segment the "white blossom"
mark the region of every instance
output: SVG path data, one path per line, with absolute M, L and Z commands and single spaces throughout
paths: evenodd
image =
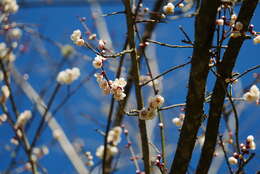
M 103 81 L 103 75 L 99 73 L 95 73 L 94 76 L 96 77 L 97 81 L 97 82 L 101 82 L 102 79 Z
M 115 80 L 111 82 L 111 93 L 114 94 L 114 98 L 117 100 L 123 100 L 126 96 L 126 94 L 124 92 L 124 87 L 125 87 L 127 83 L 124 78 L 116 78 Z
M 176 117 L 172 119 L 173 124 L 174 124 L 179 127 L 182 126 L 183 122 L 180 118 Z
M 228 162 L 231 164 L 237 164 L 238 162 L 238 160 L 234 157 L 233 156 L 228 158 Z
M 76 31 L 75 29 L 71 35 L 71 40 L 74 42 L 81 38 L 81 32 L 78 28 Z
M 77 46 L 83 46 L 85 42 L 83 39 L 79 39 L 74 42 Z
M 4 58 L 5 55 L 6 57 L 6 55 L 8 51 L 8 50 L 5 43 L 3 42 L 1 42 L 0 45 L 0 58 Z
M 252 85 L 248 93 L 247 91 L 243 96 L 243 99 L 246 101 L 252 102 L 254 101 L 258 102 L 260 97 L 260 93 L 259 89 L 256 85 Z
M 71 69 L 67 69 L 63 71 L 59 72 L 59 73 L 56 79 L 58 83 L 63 84 L 70 84 L 74 81 L 78 79 L 80 75 L 80 71 L 79 68 L 75 67 Z
M 163 10 L 165 14 L 170 14 L 174 13 L 175 6 L 171 3 L 170 2 L 166 4 L 168 5 L 163 6 Z
M 19 115 L 14 127 L 15 129 L 23 127 L 31 117 L 32 115 L 30 110 L 26 110 Z
M 98 45 L 99 49 L 103 50 L 105 47 L 106 42 L 103 40 L 99 40 Z
M 1 0 L 0 3 L 3 7 L 1 8 L 5 11 L 3 12 L 12 13 L 16 13 L 18 11 L 19 7 L 17 4 L 16 0 Z
M 0 126 L 3 122 L 7 121 L 7 115 L 6 114 L 2 114 L 1 116 L 0 114 Z
M 10 94 L 9 88 L 5 85 L 1 87 L 2 96 L 1 100 L 4 102 L 5 101 L 9 98 Z
M 19 141 L 15 138 L 11 138 L 10 142 L 15 145 L 19 145 Z
M 115 94 L 114 97 L 117 101 L 123 100 L 126 96 L 126 94 L 122 92 L 123 93 L 117 94 Z
M 92 63 L 93 67 L 97 69 L 101 68 L 103 65 L 103 61 L 107 60 L 103 57 L 99 55 L 97 55 L 94 59 Z
M 107 145 L 107 156 L 113 156 L 118 153 L 118 148 L 115 146 Z M 97 149 L 96 152 L 96 156 L 100 158 L 101 159 L 103 158 L 104 150 L 104 145 L 100 145 Z
M 249 143 L 249 147 L 251 150 L 255 150 L 256 149 L 256 145 L 254 141 L 250 142 Z
M 249 142 L 253 142 L 254 140 L 254 136 L 253 135 L 249 135 L 247 138 L 248 143 Z
M 127 83 L 125 79 L 123 78 L 118 78 L 120 79 L 116 78 L 113 83 L 112 86 L 113 88 L 113 86 L 118 87 L 124 88 L 125 87 Z
M 184 3 L 180 3 L 178 6 L 179 8 L 183 8 L 185 6 Z
M 76 31 L 75 29 L 71 35 L 71 37 L 70 37 L 73 42 L 77 45 L 79 46 L 83 46 L 85 42 L 82 38 L 81 32 L 78 28 Z
M 164 102 L 164 97 L 161 96 L 161 95 L 157 95 L 155 96 L 151 98 L 150 97 L 149 103 L 149 107 L 155 109 L 158 107 L 162 106 L 162 105 Z
M 109 131 L 108 136 L 108 143 L 112 143 L 114 145 L 118 145 L 120 143 L 121 139 L 122 128 L 119 126 L 114 127 L 112 130 Z
M 42 154 L 44 155 L 48 155 L 49 153 L 49 148 L 45 145 L 44 144 L 41 148 Z
M 256 36 L 253 40 L 254 44 L 259 44 L 260 42 L 260 35 Z
M 7 36 L 12 39 L 16 39 L 17 40 L 21 38 L 22 34 L 22 33 L 21 29 L 17 28 L 13 28 L 13 29 L 8 30 Z
M 117 154 L 118 152 L 118 148 L 115 146 L 108 146 L 109 154 L 109 155 L 113 156 Z

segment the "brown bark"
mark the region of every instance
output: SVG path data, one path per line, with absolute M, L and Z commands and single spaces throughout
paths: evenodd
M 188 94 L 186 100 L 187 105 L 186 106 L 185 117 L 178 142 L 176 153 L 171 167 L 170 174 L 185 174 L 187 170 L 192 154 L 194 147 L 198 130 L 201 124 L 202 117 L 204 113 L 203 108 L 205 88 L 207 78 L 209 69 L 209 59 L 210 49 L 212 45 L 215 27 L 215 22 L 217 11 L 220 1 L 218 0 L 203 0 L 198 14 L 195 20 L 195 40 L 190 73 Z
M 219 63 L 218 68 L 218 77 L 214 88 L 210 105 L 209 117 L 207 127 L 206 129 L 205 142 L 203 146 L 201 155 L 199 163 L 197 167 L 196 174 L 207 174 L 213 157 L 217 140 L 219 124 L 220 123 L 221 115 L 228 84 L 224 82 L 226 78 L 231 78 L 232 72 L 234 66 L 241 47 L 246 37 L 240 37 L 238 38 L 231 38 L 228 43 L 228 47 L 224 53 L 223 60 Z M 258 2 L 258 0 L 244 0 L 239 13 L 237 21 L 243 22 L 244 27 L 243 31 L 247 30 L 248 26 Z

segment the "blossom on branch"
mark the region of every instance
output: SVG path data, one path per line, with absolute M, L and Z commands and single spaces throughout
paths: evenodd
M 256 36 L 253 40 L 254 44 L 259 44 L 260 42 L 260 35 Z
M 85 42 L 82 38 L 82 35 L 80 30 L 78 28 L 76 31 L 75 29 L 71 35 L 71 37 L 70 37 L 73 42 L 77 45 L 79 46 L 83 46 Z
M 243 96 L 243 98 L 245 101 L 252 102 L 256 101 L 257 103 L 259 102 L 260 94 L 259 88 L 255 85 L 252 85 L 248 93 L 247 91 Z
M 31 118 L 32 114 L 30 110 L 26 110 L 20 114 L 15 124 L 14 128 L 17 129 L 19 128 L 23 128 L 24 126 L 30 118 Z
M 170 3 L 166 3 L 168 4 L 164 6 L 163 9 L 164 13 L 166 14 L 170 14 L 174 13 L 175 6 L 171 3 L 169 2 Z

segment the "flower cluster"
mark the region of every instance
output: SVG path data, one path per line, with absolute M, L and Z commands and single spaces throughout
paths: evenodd
M 161 106 L 163 105 L 164 101 L 164 97 L 161 96 L 161 95 L 157 95 L 155 96 L 150 98 L 148 103 L 148 107 L 147 108 L 143 108 L 139 113 L 139 119 L 144 120 L 150 120 L 154 118 L 156 114 L 155 113 L 156 109 Z
M 63 84 L 70 84 L 74 81 L 78 79 L 80 75 L 80 71 L 79 68 L 75 67 L 71 69 L 67 69 L 63 71 L 59 72 L 59 73 L 56 79 L 58 83 Z
M 8 62 L 12 62 L 14 61 L 16 57 L 10 49 L 5 46 L 7 45 L 3 42 L 1 43 L 0 44 L 0 59 L 10 61 Z
M 107 146 L 107 156 L 113 156 L 117 154 L 118 152 L 118 148 L 116 146 L 108 145 Z M 104 145 L 102 145 L 98 147 L 96 151 L 96 156 L 101 159 L 103 158 L 104 150 Z
M 71 35 L 71 39 L 74 43 L 75 44 L 79 46 L 83 46 L 85 42 L 82 38 L 82 35 L 80 30 L 78 28 L 76 31 L 75 29 Z
M 7 13 L 16 13 L 18 11 L 19 7 L 17 4 L 16 0 L 1 0 L 0 2 L 1 10 L 2 10 Z
M 36 161 L 44 156 L 49 154 L 49 150 L 47 146 L 43 145 L 45 146 L 39 147 L 34 147 L 32 150 L 32 154 L 31 159 L 34 161 Z
M 116 146 L 120 143 L 121 139 L 122 128 L 119 126 L 114 127 L 112 130 L 109 131 L 108 136 L 108 141 L 107 139 L 108 143 L 109 143 L 115 146 Z
M 32 114 L 30 110 L 26 110 L 19 115 L 17 120 L 14 126 L 15 129 L 21 128 L 25 127 L 24 126 L 30 118 L 31 118 Z
M 176 117 L 172 119 L 172 121 L 176 126 L 180 127 L 184 124 L 183 123 L 185 116 L 185 114 L 181 113 L 180 112 L 179 117 Z
M 113 81 L 109 80 L 108 82 L 104 77 L 104 73 L 98 74 L 97 72 L 94 76 L 97 78 L 97 82 L 98 82 L 100 88 L 103 89 L 103 93 L 107 95 L 108 94 L 113 94 L 114 98 L 119 101 L 124 99 L 126 95 L 124 92 L 124 88 L 126 85 L 127 84 L 124 78 L 117 78 Z
M 243 153 L 239 154 L 236 152 L 232 155 L 234 156 L 229 157 L 228 161 L 229 161 L 230 164 L 236 164 L 238 163 L 238 159 L 244 159 L 244 155 L 247 154 L 249 154 L 249 150 L 254 150 L 256 149 L 256 145 L 254 141 L 254 137 L 251 135 L 249 135 L 246 140 L 246 144 L 241 143 L 240 146 L 241 152 Z
M 91 167 L 92 166 L 94 165 L 93 158 L 93 157 L 91 153 L 92 152 L 87 151 L 86 153 L 85 151 L 85 155 L 87 159 L 86 165 Z
M 99 55 L 97 55 L 94 59 L 92 63 L 93 67 L 97 69 L 101 68 L 103 66 L 103 62 L 107 59 Z
M 255 85 L 254 85 L 252 86 L 251 86 L 250 90 L 243 95 L 243 99 L 246 101 L 252 102 L 256 101 L 257 103 L 259 102 L 260 94 L 259 88 Z
M 121 139 L 122 128 L 119 126 L 117 126 L 115 127 L 109 131 L 107 139 L 107 144 L 108 142 L 107 148 L 107 152 L 108 156 L 113 156 L 118 153 L 118 150 L 117 145 L 120 143 Z M 96 151 L 96 156 L 100 158 L 101 159 L 103 158 L 104 148 L 104 146 L 102 145 L 98 147 Z

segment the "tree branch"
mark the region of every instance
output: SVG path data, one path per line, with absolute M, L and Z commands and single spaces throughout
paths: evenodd
M 208 173 L 209 168 L 212 161 L 213 155 L 215 149 L 217 138 L 219 125 L 223 106 L 226 93 L 226 89 L 228 85 L 225 81 L 225 79 L 232 77 L 232 71 L 234 66 L 241 47 L 245 39 L 243 36 L 238 38 L 231 38 L 228 43 L 228 47 L 225 52 L 223 58 L 222 62 L 218 66 L 218 73 L 219 75 L 215 84 L 210 105 L 209 116 L 206 132 L 205 138 L 205 142 L 202 149 L 202 152 L 199 163 L 197 167 L 196 174 L 204 174 Z M 243 33 L 247 30 L 249 23 L 253 15 L 253 13 L 257 5 L 258 0 L 244 0 L 239 13 L 237 21 L 242 22 L 244 27 L 242 31 Z
M 127 26 L 128 42 L 129 40 L 130 49 L 134 49 L 136 51 L 131 52 L 132 65 L 133 71 L 133 77 L 135 85 L 136 99 L 137 103 L 137 107 L 140 111 L 143 107 L 143 103 L 141 87 L 139 85 L 139 76 L 140 78 L 139 69 L 139 64 L 137 59 L 137 55 L 135 43 L 135 39 L 134 22 L 134 16 L 131 11 L 131 9 L 130 0 L 126 0 L 124 1 L 126 13 Z M 139 120 L 139 126 L 141 138 L 142 146 L 143 159 L 144 163 L 145 171 L 146 174 L 150 174 L 150 156 L 147 132 L 145 120 Z
M 185 174 L 187 170 L 192 154 L 194 147 L 198 130 L 201 124 L 202 117 L 204 113 L 203 108 L 205 88 L 207 78 L 209 70 L 209 61 L 210 49 L 212 44 L 215 27 L 215 22 L 217 11 L 220 1 L 218 0 L 214 0 L 210 1 L 204 0 L 201 5 L 200 10 L 195 20 L 195 38 L 193 54 L 191 64 L 191 69 L 190 73 L 188 94 L 186 98 L 186 107 L 184 123 L 181 130 L 180 136 L 178 142 L 176 153 L 173 161 L 171 169 L 170 174 L 176 173 L 177 174 Z

